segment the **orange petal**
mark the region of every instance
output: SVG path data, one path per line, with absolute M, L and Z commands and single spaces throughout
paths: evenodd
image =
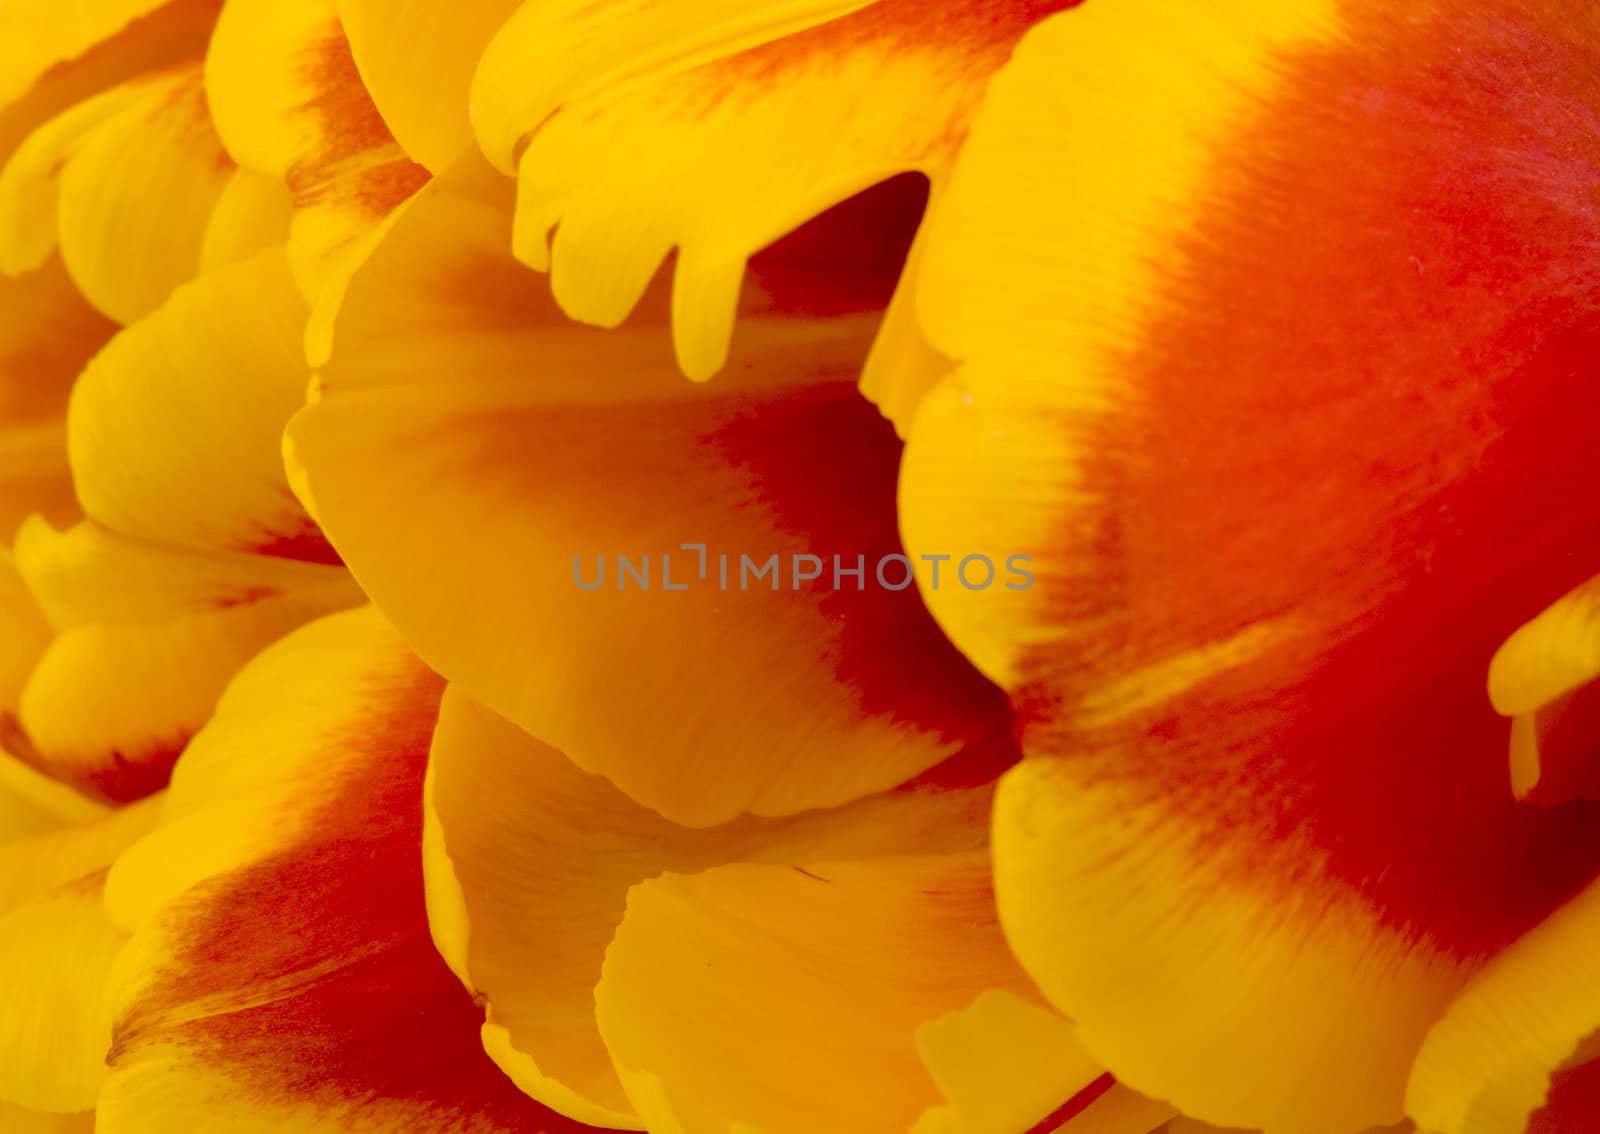
M 69 419 L 69 439 L 78 496 L 90 517 L 123 534 L 198 548 L 250 551 L 324 563 L 336 560 L 288 488 L 282 466 L 280 438 L 284 423 L 302 402 L 309 377 L 300 347 L 307 312 L 279 250 L 222 270 L 179 290 L 158 313 L 121 333 L 90 365 L 75 388 Z
M 733 309 L 746 259 L 758 249 L 829 207 L 896 173 L 915 169 L 939 177 L 957 152 L 987 83 L 1028 27 L 1074 0 L 974 0 L 931 7 L 917 0 L 667 4 L 616 0 L 606 3 L 524 4 L 485 52 L 473 90 L 475 123 L 486 154 L 503 169 L 519 171 L 515 254 L 531 266 L 552 268 L 555 297 L 574 318 L 617 326 L 639 300 L 668 251 L 677 248 L 674 327 L 680 361 L 690 377 L 710 377 L 726 361 Z
M 231 688 L 221 711 L 180 769 L 169 814 L 179 842 L 211 808 L 254 805 L 261 839 L 251 848 L 218 848 L 207 838 L 187 839 L 188 855 L 129 853 L 114 870 L 111 886 L 145 896 L 136 932 L 119 960 L 110 985 L 116 1026 L 109 1079 L 99 1101 L 100 1129 L 131 1134 L 165 1132 L 183 1124 L 256 1130 L 324 1128 L 417 1134 L 523 1129 L 565 1134 L 583 1129 L 545 1111 L 516 1091 L 487 1060 L 476 1041 L 481 1013 L 455 981 L 428 942 L 419 855 L 422 777 L 440 684 L 369 609 L 321 620 L 260 656 Z
M 786 820 L 746 819 L 704 831 L 680 827 L 632 801 L 603 778 L 582 772 L 565 757 L 452 688 L 445 697 L 431 752 L 429 804 L 438 839 L 424 844 L 431 893 L 430 922 L 441 952 L 486 1004 L 485 1046 L 526 1092 L 580 1121 L 638 1125 L 595 1026 L 594 994 L 603 955 L 623 915 L 628 887 L 665 870 L 692 872 L 743 858 L 795 864 L 843 856 L 858 858 L 967 850 L 986 838 L 990 794 L 978 775 L 936 777 L 832 811 L 812 812 Z
M 781 816 L 889 788 L 964 749 L 983 749 L 1003 764 L 1012 750 L 1004 702 L 938 634 L 892 561 L 881 586 L 873 566 L 899 551 L 893 502 L 899 444 L 853 383 L 904 246 L 882 217 L 903 218 L 901 182 L 843 208 L 758 258 L 733 374 L 710 391 L 681 382 L 666 354 L 661 294 L 631 327 L 609 334 L 569 323 L 553 307 L 541 279 L 506 257 L 503 191 L 492 173 L 482 187 L 428 187 L 353 281 L 317 398 L 289 429 L 294 461 L 322 523 L 363 584 L 429 662 L 478 699 L 674 821 L 704 827 L 747 812 Z M 653 556 L 654 590 L 619 584 L 616 556 Z M 741 554 L 756 568 L 777 556 L 781 571 L 740 587 Z M 611 565 L 604 589 L 580 590 L 574 567 L 590 582 L 600 555 Z M 861 579 L 831 573 L 835 554 L 844 570 L 866 565 Z M 660 665 L 659 642 L 688 651 Z M 827 574 L 811 586 L 802 577 L 813 567 L 812 554 Z M 705 578 L 699 572 L 693 543 L 707 544 Z M 805 728 L 795 728 L 795 705 L 805 705 Z M 830 294 L 824 280 L 851 281 Z
M 1032 554 L 1037 586 L 1009 594 L 926 589 L 931 610 L 971 659 L 1011 691 L 1029 755 L 998 792 L 995 879 L 1006 934 L 1031 975 L 1118 1080 L 1212 1123 L 1292 1134 L 1396 1121 L 1407 1067 L 1427 1028 L 1470 974 L 1575 894 L 1600 868 L 1600 809 L 1518 807 L 1507 786 L 1507 732 L 1483 691 L 1491 656 L 1512 631 L 1595 572 L 1600 542 L 1592 480 L 1594 329 L 1599 326 L 1587 188 L 1600 147 L 1582 124 L 1600 108 L 1592 9 L 1582 3 L 1433 3 L 1398 21 L 1388 7 L 1349 0 L 1238 1 L 1179 16 L 1162 3 L 1089 4 L 1037 27 L 993 84 L 929 229 L 916 306 L 932 344 L 960 365 L 917 410 L 902 480 L 902 525 L 910 549 Z
M 940 1097 L 913 1044 L 918 1026 L 965 1006 L 990 987 L 1030 994 L 993 921 L 987 852 L 791 867 L 735 863 L 692 876 L 666 874 L 633 888 L 595 996 L 600 1028 L 632 1102 L 651 1129 L 718 1134 L 739 1123 L 780 1134 L 821 1130 L 846 1132 L 906 1129 Z M 849 1082 L 848 1092 L 818 1087 Z

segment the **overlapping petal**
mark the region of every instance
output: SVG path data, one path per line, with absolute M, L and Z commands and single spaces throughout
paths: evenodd
M 84 801 L 69 801 L 64 790 L 30 782 L 8 763 L 0 781 L 0 959 L 5 975 L 5 1012 L 0 1014 L 0 1116 L 8 1129 L 52 1128 L 43 1113 L 60 1115 L 63 1129 L 76 1128 L 66 1117 L 92 1108 L 105 1071 L 104 1056 L 111 1034 L 100 989 L 121 941 L 101 907 L 105 869 L 116 856 L 152 826 L 156 814 L 149 803 L 108 815 Z
M 179 752 L 203 723 L 231 674 L 260 648 L 306 620 L 359 602 L 361 596 L 289 489 L 281 464 L 280 429 L 303 399 L 308 374 L 300 348 L 307 313 L 279 249 L 264 252 L 182 287 L 160 310 L 117 335 L 76 383 L 67 422 L 77 496 L 91 520 L 62 534 L 39 522 L 26 527 L 18 551 L 23 575 L 56 633 L 26 682 L 9 744 L 15 755 L 82 789 L 112 800 L 136 799 L 162 786 Z
M 888 788 L 963 750 L 982 750 L 1003 763 L 1013 749 L 1004 699 L 943 641 L 913 590 L 890 590 L 873 577 L 881 558 L 899 553 L 893 498 L 900 444 L 853 384 L 916 216 L 917 187 L 899 181 L 856 201 L 758 258 L 730 374 L 711 388 L 683 383 L 668 354 L 660 291 L 629 327 L 609 333 L 571 324 L 555 310 L 542 281 L 503 252 L 509 220 L 504 187 L 491 172 L 426 188 L 353 281 L 316 399 L 289 428 L 299 485 L 357 578 L 430 664 L 491 708 L 671 819 L 701 827 L 747 812 L 782 816 Z M 620 555 L 637 569 L 648 554 L 653 590 L 620 579 Z M 742 556 L 782 573 L 741 579 Z M 612 572 L 599 590 L 588 585 L 602 557 Z M 888 564 L 889 587 L 905 584 L 904 567 Z M 663 665 L 660 643 L 673 642 L 677 656 Z M 706 544 L 703 575 L 697 553 L 680 545 Z
M 314 299 L 330 279 L 341 279 L 362 255 L 361 237 L 427 179 L 427 171 L 411 161 L 395 142 L 362 83 L 334 0 L 231 0 L 220 19 L 206 59 L 206 88 L 227 151 L 243 166 L 278 180 L 289 189 L 296 204 L 287 253 L 303 294 Z
M 121 323 L 130 323 L 158 308 L 175 287 L 197 275 L 209 217 L 234 168 L 211 126 L 199 64 L 192 62 L 129 81 L 73 107 L 39 128 L 21 145 L 0 174 L 0 269 L 14 275 L 40 266 L 56 246 L 77 287 L 96 308 Z
M 104 1134 L 167 1130 L 183 1122 L 251 1131 L 328 1127 L 356 1131 L 544 1131 L 550 1134 L 581 1129 L 527 1100 L 488 1062 L 476 1040 L 481 1015 L 431 948 L 427 935 L 419 860 L 422 778 L 441 682 L 367 608 L 313 623 L 264 653 L 244 671 L 177 771 L 163 825 L 113 868 L 106 901 L 121 924 L 134 931 L 110 982 L 117 1034 L 96 1128 Z M 217 839 L 219 817 L 227 820 L 234 837 Z
M 438 836 L 425 850 L 432 901 L 429 916 L 441 951 L 488 1007 L 485 1043 L 502 1067 L 532 1095 L 584 1121 L 634 1125 L 638 1121 L 596 1027 L 594 997 L 603 958 L 623 916 L 630 886 L 669 870 L 687 874 L 742 860 L 798 866 L 821 859 L 960 854 L 985 844 L 994 767 L 958 766 L 846 807 L 778 820 L 746 819 L 711 829 L 683 828 L 634 802 L 603 778 L 582 771 L 561 755 L 453 688 L 445 697 L 430 763 L 429 808 Z M 846 949 L 856 929 L 843 920 L 817 923 L 817 935 L 837 935 Z M 883 1086 L 911 1107 L 920 1096 L 902 1084 Z M 908 1034 L 899 1036 L 902 1059 L 915 1061 Z M 772 1068 L 786 1067 L 786 1059 L 774 1054 Z M 926 1019 L 941 1014 L 930 1005 Z
M 572 316 L 606 326 L 618 325 L 638 302 L 666 255 L 676 248 L 673 321 L 679 359 L 690 376 L 707 377 L 725 364 L 746 258 L 837 202 L 895 174 L 915 170 L 939 177 L 958 150 L 987 83 L 1028 27 L 1074 0 L 974 0 L 931 8 L 918 0 L 822 0 L 675 4 L 644 0 L 595 3 L 524 3 L 486 50 L 473 89 L 475 125 L 490 161 L 519 176 L 515 253 L 531 266 L 551 268 L 555 296 Z
M 469 115 L 471 82 L 486 45 L 523 0 L 470 0 L 446 5 L 427 0 L 337 0 L 338 13 L 363 83 L 389 130 L 410 157 L 436 174 L 445 170 L 474 142 Z
M 116 327 L 84 302 L 56 256 L 39 268 L 16 279 L 0 275 L 0 537 L 9 540 L 24 517 L 37 512 L 59 522 L 67 522 L 78 514 L 67 465 L 64 417 L 72 380 Z
M 1483 692 L 1491 656 L 1510 633 L 1595 572 L 1600 534 L 1589 482 L 1591 359 L 1599 324 L 1590 218 L 1596 24 L 1586 4 L 1430 4 L 1398 16 L 1373 4 L 1231 2 L 1191 13 L 1151 4 L 1086 5 L 1037 27 L 993 85 L 929 231 L 916 308 L 932 344 L 960 364 L 916 414 L 902 483 L 902 525 L 913 554 L 968 539 L 975 553 L 1031 552 L 1039 585 L 1010 594 L 926 591 L 933 613 L 970 658 L 1013 693 L 1028 759 L 1000 787 L 995 828 L 996 887 L 1009 942 L 1094 1055 L 1125 1081 L 1212 1122 L 1284 1132 L 1348 1130 L 1401 1118 L 1406 1071 L 1427 1030 L 1472 973 L 1582 889 L 1600 867 L 1600 817 L 1590 804 L 1519 807 L 1504 772 L 1508 727 Z

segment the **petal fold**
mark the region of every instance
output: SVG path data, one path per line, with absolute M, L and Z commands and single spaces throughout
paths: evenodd
M 891 787 L 962 751 L 985 752 L 1001 767 L 1013 751 L 1004 699 L 944 643 L 892 557 L 900 552 L 893 499 L 900 444 L 853 382 L 905 246 L 905 234 L 879 228 L 884 198 L 868 194 L 762 254 L 743 307 L 737 371 L 715 388 L 693 387 L 676 376 L 662 331 L 667 297 L 659 292 L 635 325 L 610 333 L 572 324 L 555 309 L 542 280 L 505 255 L 506 188 L 488 171 L 425 189 L 351 283 L 316 398 L 289 428 L 292 461 L 324 527 L 361 582 L 432 665 L 489 707 L 678 823 L 709 827 L 747 811 L 772 816 L 836 804 Z M 667 640 L 687 652 L 662 666 L 655 647 Z M 599 590 L 579 583 L 591 579 L 598 556 L 610 572 Z M 794 729 L 794 705 L 807 705 L 807 728 Z M 826 438 L 825 457 L 800 442 Z

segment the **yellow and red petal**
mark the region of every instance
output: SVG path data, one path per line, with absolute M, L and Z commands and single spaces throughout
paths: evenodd
M 862 858 L 963 851 L 983 843 L 991 799 L 982 769 L 958 769 L 843 808 L 780 820 L 746 819 L 704 831 L 681 827 L 633 801 L 602 777 L 583 772 L 567 758 L 453 688 L 445 696 L 432 748 L 428 805 L 435 836 L 423 844 L 430 891 L 430 923 L 441 952 L 486 1005 L 485 1047 L 527 1093 L 580 1120 L 615 1125 L 638 1125 L 595 1024 L 594 993 L 604 954 L 623 916 L 628 888 L 667 869 L 687 874 L 741 859 L 800 865 L 822 858 Z
M 287 592 L 231 606 L 147 622 L 86 624 L 65 629 L 52 640 L 23 689 L 11 751 L 30 765 L 97 797 L 120 802 L 138 799 L 162 787 L 184 746 L 207 721 L 219 695 L 238 669 L 259 650 L 309 620 L 351 604 L 344 593 Z
M 173 788 L 174 821 L 199 818 L 207 808 L 255 799 L 268 822 L 251 853 L 234 846 L 220 863 L 207 839 L 192 840 L 192 857 L 213 867 L 210 877 L 170 879 L 160 873 L 169 856 L 140 860 L 137 848 L 113 871 L 112 884 L 152 895 L 110 981 L 116 1033 L 96 1128 L 104 1134 L 153 1134 L 183 1123 L 234 1126 L 250 1131 L 327 1126 L 353 1130 L 465 1134 L 513 1129 L 564 1133 L 581 1129 L 523 1097 L 483 1055 L 477 1035 L 482 1015 L 434 952 L 427 935 L 419 855 L 422 778 L 441 684 L 369 609 L 321 620 L 260 656 L 240 677 Z
M 69 442 L 78 497 L 89 517 L 124 535 L 204 549 L 245 551 L 323 563 L 338 561 L 289 489 L 282 466 L 280 430 L 304 399 L 309 376 L 301 350 L 306 310 L 280 251 L 269 251 L 181 288 L 158 312 L 118 335 L 85 371 L 74 392 L 69 415 Z
M 89 520 L 59 532 L 34 519 L 18 533 L 15 562 L 34 599 L 57 630 L 93 624 L 148 623 L 190 615 L 223 611 L 270 599 L 292 596 L 320 614 L 361 603 L 361 592 L 341 567 L 273 556 L 206 550 L 152 542 L 121 535 Z
M 1431 1134 L 1523 1134 L 1533 1113 L 1544 1106 L 1557 1074 L 1570 1062 L 1587 1062 L 1581 1046 L 1600 1033 L 1600 975 L 1593 963 L 1593 947 L 1600 924 L 1600 883 L 1591 886 L 1496 958 L 1473 978 L 1430 1032 L 1413 1069 L 1408 1090 L 1408 1112 Z
M 0 174 L 0 268 L 13 275 L 39 266 L 58 244 L 69 274 L 90 303 L 117 322 L 130 323 L 156 309 L 175 287 L 198 274 L 207 221 L 234 168 L 211 126 L 199 64 L 191 63 L 133 80 L 71 108 L 29 136 Z
M 632 1103 L 651 1129 L 717 1134 L 745 1125 L 779 1134 L 820 1130 L 846 1132 L 909 1129 L 925 1109 L 943 1101 L 915 1046 L 919 1026 L 966 1006 L 991 987 L 1031 994 L 994 921 L 986 850 L 964 854 L 794 866 L 733 864 L 690 876 L 668 873 L 633 888 L 596 992 L 598 1024 Z M 818 1089 L 828 1083 L 851 1083 L 849 1091 Z
M 1000 787 L 995 828 L 996 886 L 1008 940 L 1090 1051 L 1124 1082 L 1216 1124 L 1295 1132 L 1361 1128 L 1401 1117 L 1406 1067 L 1430 1025 L 1470 975 L 1580 890 L 1600 868 L 1600 812 L 1584 801 L 1553 809 L 1518 806 L 1505 776 L 1508 727 L 1484 694 L 1490 659 L 1509 634 L 1595 572 L 1600 544 L 1592 477 L 1591 359 L 1600 322 L 1588 197 L 1600 146 L 1582 124 L 1600 104 L 1595 13 L 1585 3 L 1435 3 L 1400 17 L 1359 0 L 1219 4 L 1190 14 L 1157 4 L 1086 5 L 1037 27 L 993 85 L 929 230 L 916 307 L 932 344 L 960 365 L 918 409 L 902 482 L 903 527 L 909 549 L 1032 554 L 1038 585 L 1009 595 L 928 590 L 929 606 L 964 652 L 1011 691 L 1028 756 Z
M 427 171 L 411 162 L 394 140 L 362 82 L 334 0 L 236 0 L 225 8 L 206 59 L 206 86 L 227 151 L 244 166 L 283 182 L 291 192 L 298 210 L 290 234 L 290 261 L 303 294 L 314 299 L 330 276 L 348 272 L 348 258 L 359 253 L 359 237 L 426 180 Z
M 410 158 L 436 173 L 442 172 L 473 143 L 469 112 L 471 82 L 484 48 L 498 29 L 519 6 L 522 0 L 471 0 L 442 6 L 429 0 L 338 0 L 338 12 L 363 82 L 389 129 Z
M 897 173 L 915 170 L 940 176 L 958 150 L 987 83 L 1028 27 L 1074 0 L 971 0 L 932 7 L 917 0 L 664 4 L 625 0 L 599 4 L 524 4 L 486 50 L 473 89 L 474 118 L 485 152 L 500 168 L 519 172 L 515 253 L 533 267 L 550 267 L 556 297 L 570 315 L 606 326 L 618 325 L 636 304 L 667 254 L 676 248 L 674 327 L 680 361 L 691 377 L 707 378 L 724 365 L 744 262 L 756 251 L 825 209 Z
M 542 280 L 503 252 L 507 222 L 502 182 L 491 172 L 424 190 L 351 283 L 317 397 L 289 428 L 293 460 L 320 521 L 358 579 L 429 663 L 486 705 L 673 820 L 703 827 L 745 812 L 780 816 L 886 789 L 968 748 L 1003 760 L 1012 750 L 1005 702 L 942 638 L 905 580 L 905 568 L 889 562 L 886 588 L 873 575 L 884 557 L 900 553 L 893 500 L 900 444 L 853 384 L 905 244 L 883 217 L 903 218 L 902 202 L 869 194 L 757 258 L 731 375 L 710 390 L 681 381 L 668 354 L 661 292 L 630 327 L 608 333 L 570 323 L 555 309 Z M 741 560 L 778 569 L 741 589 Z M 643 555 L 651 556 L 652 590 L 636 585 Z M 636 582 L 619 585 L 620 556 L 628 556 Z M 660 665 L 658 643 L 678 643 L 672 664 Z M 599 556 L 609 565 L 604 587 L 591 589 Z M 806 705 L 806 728 L 794 728 L 795 705 Z M 703 578 L 697 553 L 683 544 L 706 544 Z

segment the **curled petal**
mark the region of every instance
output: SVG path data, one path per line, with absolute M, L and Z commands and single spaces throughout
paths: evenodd
M 939 1096 L 911 1042 L 920 1025 L 963 1007 L 990 987 L 1028 993 L 992 920 L 986 851 L 962 855 L 790 866 L 735 864 L 691 876 L 668 874 L 634 887 L 595 996 L 600 1029 L 631 1100 L 651 1129 L 722 1134 L 738 1122 L 777 1133 L 825 1130 L 844 1132 L 907 1129 Z M 850 1092 L 818 1090 L 819 1083 L 851 1082 Z
M 445 696 L 432 748 L 428 805 L 436 839 L 423 844 L 430 889 L 430 923 L 441 952 L 488 1007 L 485 1042 L 497 1062 L 530 1094 L 582 1121 L 638 1125 L 594 1022 L 594 993 L 605 951 L 622 919 L 629 887 L 663 871 L 694 872 L 741 859 L 800 864 L 823 858 L 860 858 L 969 850 L 985 841 L 991 795 L 987 784 L 936 776 L 832 811 L 812 812 L 783 820 L 745 819 L 705 830 L 682 828 L 630 799 L 605 779 L 582 771 L 562 755 L 452 688 Z
M 1028 27 L 1071 0 L 967 0 L 934 8 L 914 0 L 669 4 L 626 0 L 599 4 L 525 3 L 487 49 L 474 86 L 475 121 L 484 150 L 503 169 L 517 168 L 519 189 L 514 248 L 524 263 L 551 270 L 556 299 L 576 319 L 617 326 L 637 303 L 667 253 L 676 247 L 673 325 L 679 360 L 690 377 L 706 378 L 724 366 L 744 263 L 754 252 L 823 210 L 894 174 L 914 170 L 938 176 L 958 150 L 987 82 Z
M 854 377 L 899 263 L 895 228 L 881 223 L 884 198 L 868 196 L 765 254 L 745 302 L 737 371 L 716 388 L 697 388 L 676 377 L 662 335 L 663 294 L 628 328 L 608 333 L 572 324 L 555 310 L 542 281 L 503 252 L 507 220 L 502 183 L 491 173 L 425 189 L 352 283 L 317 397 L 289 428 L 293 464 L 321 522 L 359 579 L 428 661 L 475 698 L 676 822 L 708 827 L 745 812 L 782 816 L 887 789 L 961 751 L 981 752 L 1003 767 L 1013 751 L 1005 703 L 940 637 L 893 560 L 881 586 L 874 568 L 899 551 L 893 499 L 900 443 L 855 389 Z M 651 590 L 619 578 L 621 556 L 637 571 L 650 555 Z M 591 580 L 598 555 L 612 570 L 599 590 L 578 582 Z M 683 649 L 670 665 L 660 664 L 655 646 L 669 640 Z M 794 729 L 794 705 L 806 705 L 807 727 Z

